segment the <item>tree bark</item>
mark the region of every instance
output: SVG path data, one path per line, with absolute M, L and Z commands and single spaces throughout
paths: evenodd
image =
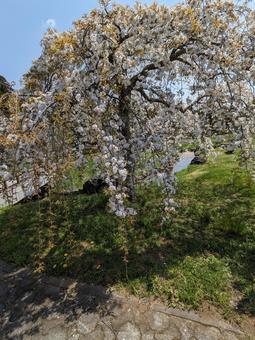
M 136 198 L 135 183 L 135 163 L 133 158 L 132 160 L 132 150 L 130 141 L 131 137 L 131 126 L 130 117 L 132 113 L 131 114 L 130 101 L 131 91 L 129 92 L 123 90 L 121 93 L 120 97 L 119 106 L 119 114 L 123 124 L 121 131 L 122 134 L 128 146 L 125 157 L 127 166 L 126 166 L 128 174 L 127 176 L 126 183 L 128 190 L 129 199 L 134 202 Z

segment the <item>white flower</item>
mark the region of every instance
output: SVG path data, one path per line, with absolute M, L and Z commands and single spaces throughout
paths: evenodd
M 81 94 L 77 94 L 75 97 L 78 102 L 82 101 L 81 100 Z
M 116 186 L 112 185 L 109 186 L 109 191 L 113 192 L 116 191 Z
M 117 174 L 118 170 L 117 166 L 113 166 L 112 170 L 113 172 L 113 174 Z
M 128 174 L 126 169 L 122 169 L 118 171 L 120 172 L 119 173 L 123 179 L 124 181 L 126 179 L 127 175 Z
M 16 142 L 18 138 L 16 135 L 12 134 L 8 134 L 7 137 L 8 140 L 12 142 Z

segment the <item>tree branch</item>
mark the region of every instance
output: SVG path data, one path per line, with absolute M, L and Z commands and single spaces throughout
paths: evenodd
M 147 100 L 148 102 L 155 103 L 159 103 L 164 105 L 169 108 L 170 106 L 170 104 L 166 101 L 160 98 L 152 98 L 148 96 L 144 90 L 145 89 L 140 88 L 136 90 L 141 94 L 143 98 Z

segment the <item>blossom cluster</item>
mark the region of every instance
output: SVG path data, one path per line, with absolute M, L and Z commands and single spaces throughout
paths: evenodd
M 1 120 L 0 132 L 12 145 L 5 149 L 3 165 L 1 169 L 1 180 L 4 184 L 10 174 L 22 174 L 28 172 L 38 179 L 44 175 L 53 187 L 65 171 L 67 164 L 81 165 L 86 163 L 88 158 L 93 158 L 99 175 L 104 179 L 108 186 L 109 206 L 114 213 L 122 217 L 136 213 L 128 202 L 135 200 L 137 184 L 155 182 L 162 188 L 166 214 L 174 210 L 175 179 L 173 168 L 180 155 L 180 148 L 188 139 L 199 145 L 201 152 L 207 153 L 213 150 L 212 139 L 229 137 L 242 148 L 243 159 L 253 160 L 252 140 L 255 132 L 254 115 L 254 89 L 255 69 L 254 56 L 255 13 L 244 3 L 237 5 L 225 0 L 188 0 L 184 3 L 173 7 L 137 4 L 133 7 L 115 4 L 111 5 L 110 1 L 101 1 L 101 8 L 92 11 L 75 22 L 73 29 L 59 34 L 55 29 L 49 29 L 42 41 L 42 54 L 33 64 L 30 70 L 24 77 L 24 86 L 18 93 L 21 102 L 16 123 L 12 125 L 10 115 Z

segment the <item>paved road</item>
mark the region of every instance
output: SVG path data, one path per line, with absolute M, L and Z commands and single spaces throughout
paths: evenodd
M 178 161 L 174 167 L 174 173 L 176 173 L 182 170 L 187 168 L 188 167 L 195 156 L 194 152 L 183 152 L 181 156 L 179 161 Z
M 3 207 L 13 204 L 17 203 L 26 197 L 32 195 L 35 191 L 34 185 L 32 179 L 25 179 L 23 182 L 23 186 L 15 181 L 7 181 L 7 191 L 9 199 L 8 201 L 5 196 L 0 191 L 0 208 Z M 42 177 L 40 180 L 40 186 L 42 186 L 47 183 L 47 179 Z M 26 188 L 24 191 L 24 187 Z

